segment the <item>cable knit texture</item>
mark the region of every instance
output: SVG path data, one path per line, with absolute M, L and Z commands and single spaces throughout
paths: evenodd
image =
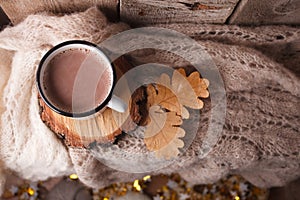
M 285 26 L 255 28 L 255 29 L 230 26 L 204 25 L 184 26 L 176 25 L 161 25 L 182 32 L 195 38 L 200 44 L 204 46 L 215 62 L 223 79 L 227 94 L 227 105 L 226 120 L 222 134 L 218 142 L 210 153 L 204 158 L 199 157 L 203 135 L 207 129 L 207 123 L 210 116 L 210 101 L 205 102 L 205 106 L 201 113 L 201 124 L 196 137 L 192 144 L 185 153 L 180 155 L 180 161 L 154 173 L 167 173 L 178 172 L 188 181 L 195 183 L 210 183 L 230 173 L 239 173 L 256 185 L 266 187 L 282 185 L 288 181 L 300 175 L 300 113 L 300 82 L 296 75 L 285 69 L 283 65 L 267 57 L 258 51 L 271 44 L 283 47 L 288 44 L 297 51 L 297 42 L 300 38 L 299 29 Z M 143 174 L 130 174 L 114 170 L 102 164 L 93 156 L 98 154 L 111 160 L 119 148 L 129 153 L 142 152 L 146 149 L 143 140 L 133 137 L 144 129 L 135 130 L 135 134 L 126 135 L 110 147 L 97 146 L 97 152 L 91 152 L 85 149 L 71 148 L 65 147 L 45 125 L 40 119 L 35 82 L 35 72 L 39 61 L 45 52 L 58 43 L 72 39 L 80 39 L 98 43 L 112 35 L 130 28 L 122 23 L 113 24 L 107 21 L 103 14 L 94 7 L 85 12 L 57 17 L 43 14 L 29 16 L 25 21 L 14 27 L 7 28 L 0 33 L 0 65 L 1 69 L 0 94 L 1 100 L 0 109 L 1 115 L 0 156 L 3 166 L 0 170 L 0 184 L 4 185 L 5 171 L 12 171 L 24 178 L 34 180 L 42 180 L 52 176 L 66 175 L 75 171 L 84 183 L 95 188 L 102 187 L 113 182 L 133 180 L 135 178 L 140 178 Z M 175 57 L 167 53 L 135 56 L 134 60 L 152 61 L 173 64 Z M 299 63 L 292 66 L 287 67 L 297 73 L 299 69 Z M 288 60 L 283 57 L 278 62 L 284 63 Z M 175 63 L 179 65 L 179 59 Z

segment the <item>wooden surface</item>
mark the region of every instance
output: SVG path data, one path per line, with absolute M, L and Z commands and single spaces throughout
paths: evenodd
M 149 1 L 141 0 L 122 0 L 120 4 L 120 17 L 122 21 L 129 22 L 129 24 L 139 25 L 143 25 L 163 23 L 178 23 L 182 22 L 187 23 L 225 23 L 226 20 L 231 14 L 238 1 L 238 0 L 210 1 L 209 0 L 201 1 L 201 3 L 194 3 L 198 1 L 188 0 L 177 1 L 171 0 L 153 0 Z
M 55 13 L 69 13 L 77 11 L 82 11 L 93 6 L 98 6 L 112 21 L 119 20 L 124 21 L 134 26 L 138 26 L 163 23 L 213 23 L 222 24 L 227 23 L 231 24 L 246 25 L 277 24 L 287 24 L 300 25 L 300 0 L 225 0 L 219 1 L 205 0 L 201 1 L 187 0 L 176 1 L 174 0 L 74 0 L 70 1 L 60 0 L 49 0 L 45 1 L 33 0 L 25 0 L 21 1 L 13 0 L 0 0 L 0 5 L 13 24 L 17 24 L 30 14 L 47 11 Z M 4 19 L 3 16 L 0 16 L 0 21 Z
M 143 24 L 161 23 L 188 22 L 197 23 L 224 23 L 231 14 L 238 1 L 239 0 L 233 0 L 213 1 L 205 0 L 200 3 L 196 3 L 192 0 L 184 0 L 180 1 L 168 0 L 121 0 L 75 0 L 71 1 L 57 0 L 46 1 L 32 0 L 25 0 L 21 1 L 15 0 L 0 0 L 0 5 L 14 24 L 17 24 L 30 14 L 46 11 L 57 13 L 68 13 L 76 11 L 81 11 L 95 5 L 99 6 L 110 17 L 114 19 L 118 18 L 120 16 L 121 20 L 127 21 L 131 24 L 145 25 Z
M 117 12 L 118 0 L 74 0 L 70 1 L 62 0 L 48 0 L 44 1 L 36 0 L 21 0 L 23 1 L 15 0 L 0 0 L 0 5 L 12 22 L 14 24 L 21 22 L 26 16 L 40 12 L 49 11 L 55 13 L 69 13 L 77 11 L 83 11 L 90 7 L 97 5 L 101 9 L 106 13 L 112 18 L 117 18 Z
M 231 17 L 229 21 L 230 24 L 249 25 L 275 24 L 289 24 L 300 25 L 300 0 L 240 0 L 239 4 L 237 8 Z
M 87 147 L 91 143 L 95 141 L 105 143 L 110 142 L 114 140 L 115 136 L 121 134 L 121 131 L 118 127 L 117 123 L 114 119 L 112 115 L 112 110 L 108 108 L 102 113 L 94 117 L 87 119 L 82 119 L 80 120 L 67 117 L 58 114 L 47 107 L 43 101 L 39 98 L 39 102 L 41 109 L 41 118 L 51 130 L 64 140 L 64 141 L 68 146 L 83 147 Z

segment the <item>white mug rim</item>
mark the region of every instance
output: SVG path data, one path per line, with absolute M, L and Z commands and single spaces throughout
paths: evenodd
M 78 118 L 84 118 L 93 115 L 98 112 L 104 109 L 112 97 L 112 93 L 116 82 L 116 74 L 115 69 L 113 65 L 107 56 L 106 56 L 101 48 L 95 44 L 87 41 L 81 40 L 71 40 L 59 44 L 50 49 L 43 57 L 40 62 L 37 71 L 36 76 L 36 80 L 37 86 L 40 96 L 49 108 L 59 114 L 67 117 Z M 73 48 L 81 48 L 90 50 L 97 53 L 109 66 L 111 70 L 112 76 L 112 82 L 110 88 L 109 93 L 105 99 L 97 106 L 94 109 L 80 113 L 76 113 L 68 112 L 59 108 L 52 103 L 47 96 L 46 92 L 43 89 L 43 73 L 46 67 L 50 60 L 64 50 L 68 50 Z

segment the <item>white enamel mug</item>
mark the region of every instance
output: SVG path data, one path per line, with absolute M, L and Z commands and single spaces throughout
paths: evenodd
M 36 80 L 39 93 L 41 97 L 48 107 L 57 113 L 67 117 L 78 118 L 78 119 L 91 117 L 99 113 L 108 107 L 118 112 L 125 112 L 127 109 L 127 104 L 117 96 L 113 95 L 113 90 L 116 83 L 116 77 L 115 68 L 108 58 L 98 46 L 90 42 L 79 40 L 73 40 L 64 42 L 50 49 L 43 57 L 37 69 Z

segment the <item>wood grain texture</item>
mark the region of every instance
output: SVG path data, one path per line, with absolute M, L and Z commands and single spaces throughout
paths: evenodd
M 83 11 L 90 7 L 95 6 L 99 6 L 100 9 L 109 14 L 109 16 L 116 19 L 118 15 L 117 10 L 118 4 L 118 0 L 74 0 L 70 1 L 60 0 L 48 0 L 44 1 L 36 0 L 21 0 L 23 1 L 13 0 L 8 1 L 6 0 L 0 0 L 0 5 L 14 25 L 20 22 L 28 16 L 28 15 L 37 13 L 47 11 L 55 13 L 71 13 L 77 11 Z
M 241 0 L 235 11 L 229 20 L 229 24 L 248 25 L 260 25 L 281 24 L 287 24 L 300 25 L 300 0 Z
M 69 146 L 82 147 L 87 147 L 91 143 L 95 141 L 100 143 L 105 143 L 113 141 L 115 136 L 116 136 L 122 133 L 112 115 L 112 110 L 108 108 L 103 112 L 97 116 L 86 119 L 75 119 L 63 116 L 58 114 L 45 105 L 45 104 L 40 98 L 39 103 L 41 107 L 41 118 L 51 130 L 57 134 L 60 138 L 64 139 L 65 143 Z
M 130 23 L 128 24 L 139 25 L 159 24 L 166 23 L 178 23 L 182 22 L 189 23 L 224 23 L 231 14 L 238 1 L 239 0 L 228 0 L 220 1 L 208 0 L 202 1 L 198 3 L 192 0 L 183 0 L 179 1 L 169 0 L 152 0 L 148 1 L 142 0 L 121 0 L 120 3 L 120 16 L 121 20 Z

